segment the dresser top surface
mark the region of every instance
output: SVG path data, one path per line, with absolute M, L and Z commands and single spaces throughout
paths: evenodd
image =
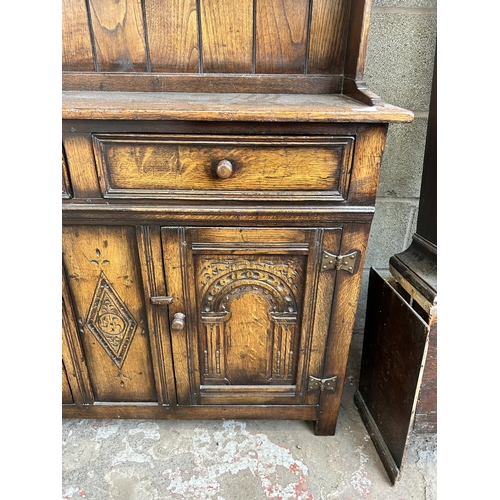
M 64 91 L 62 97 L 63 119 L 128 120 L 195 120 L 291 122 L 297 121 L 316 122 L 412 122 L 413 112 L 385 103 L 375 106 L 367 105 L 342 94 L 270 94 L 248 93 L 199 93 L 165 92 L 100 92 Z

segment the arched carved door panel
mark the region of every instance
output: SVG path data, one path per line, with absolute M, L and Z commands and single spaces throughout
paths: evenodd
M 316 404 L 315 396 L 308 394 L 307 379 L 310 366 L 314 366 L 314 376 L 320 375 L 325 349 L 326 331 L 336 272 L 330 272 L 320 279 L 321 251 L 326 239 L 328 251 L 336 252 L 340 244 L 341 229 L 189 228 L 161 228 L 168 293 L 175 299 L 169 309 L 170 319 L 178 312 L 186 315 L 185 330 L 171 330 L 179 404 Z M 318 302 L 318 286 L 323 292 Z M 316 323 L 318 332 L 314 335 Z

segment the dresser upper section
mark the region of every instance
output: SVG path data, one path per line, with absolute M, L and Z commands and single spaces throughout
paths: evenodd
M 291 121 L 358 121 L 407 122 L 413 119 L 412 113 L 386 104 L 365 86 L 363 78 L 372 0 L 62 0 L 62 21 L 63 117 L 70 119 L 124 119 L 131 114 L 136 119 Z
M 342 93 L 344 78 L 359 80 L 363 74 L 371 4 L 369 0 L 63 0 L 62 49 L 63 89 L 71 90 L 187 91 L 289 93 Z

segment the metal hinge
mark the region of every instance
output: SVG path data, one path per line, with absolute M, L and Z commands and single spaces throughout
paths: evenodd
M 309 377 L 308 391 L 319 390 L 320 392 L 324 391 L 330 391 L 335 392 L 337 383 L 337 375 L 330 378 L 322 379 L 317 378 L 312 376 Z
M 354 273 L 354 269 L 358 259 L 359 253 L 358 251 L 354 251 L 351 253 L 345 255 L 339 256 L 332 254 L 325 250 L 322 255 L 322 259 L 321 268 L 322 271 L 334 269 L 337 270 L 343 270 L 348 272 L 352 274 Z
M 154 296 L 149 298 L 152 305 L 156 305 L 161 306 L 165 305 L 172 304 L 174 300 L 173 297 L 169 296 Z

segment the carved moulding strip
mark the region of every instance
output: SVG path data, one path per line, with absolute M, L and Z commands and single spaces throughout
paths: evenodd
M 123 301 L 114 289 L 102 270 L 97 282 L 92 301 L 87 317 L 86 325 L 115 365 L 120 369 L 124 362 L 130 346 L 133 337 L 138 324 L 131 314 Z

